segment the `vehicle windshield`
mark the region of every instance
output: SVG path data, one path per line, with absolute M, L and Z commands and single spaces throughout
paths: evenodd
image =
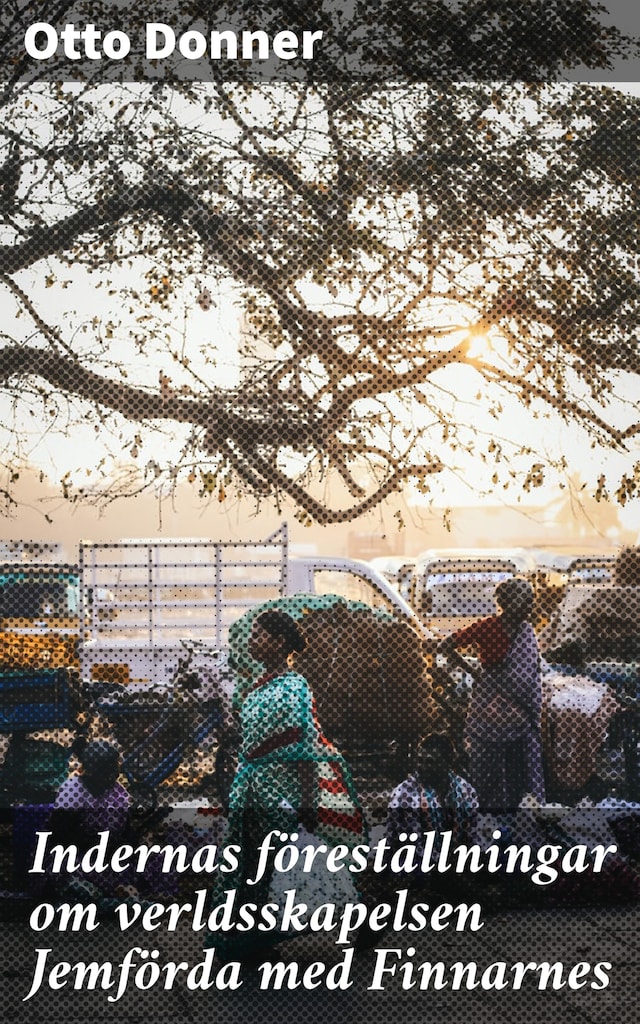
M 361 576 L 352 572 L 327 569 L 315 569 L 314 574 L 314 590 L 317 595 L 327 595 L 334 594 L 347 600 L 361 602 L 372 608 L 393 613 L 393 606 L 388 597 L 376 587 L 372 581 L 366 580 Z
M 63 576 L 45 576 L 26 574 L 0 574 L 0 618 L 25 619 L 59 618 L 78 615 L 78 591 L 77 580 Z
M 497 584 L 503 580 L 509 578 L 510 574 L 505 572 L 483 573 L 461 573 L 438 573 L 428 576 L 426 583 L 426 590 L 430 599 L 430 614 L 435 617 L 439 616 L 446 617 L 480 617 L 492 615 L 496 612 L 494 596 Z

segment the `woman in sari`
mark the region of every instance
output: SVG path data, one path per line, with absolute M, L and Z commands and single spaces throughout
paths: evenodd
M 525 794 L 532 793 L 542 802 L 545 796 L 540 720 L 542 699 L 539 650 L 536 637 L 529 619 L 533 605 L 533 591 L 528 581 L 510 577 L 497 585 L 495 598 L 500 612 L 453 633 L 438 647 L 450 663 L 473 675 L 473 687 L 465 724 L 465 743 L 469 760 L 469 777 L 477 791 L 481 808 L 494 810 L 515 810 Z M 470 647 L 476 647 L 481 667 L 471 665 L 459 652 Z
M 256 860 L 262 839 L 274 828 L 287 833 L 295 832 L 299 823 L 329 846 L 344 844 L 350 849 L 367 839 L 364 819 L 347 763 L 323 734 L 317 720 L 313 698 L 306 679 L 291 667 L 293 656 L 304 649 L 305 641 L 294 619 L 283 611 L 271 610 L 260 614 L 254 622 L 249 641 L 249 654 L 264 665 L 265 673 L 255 681 L 248 691 L 240 709 L 241 740 L 238 767 L 230 795 L 228 826 L 225 845 L 237 845 L 241 849 L 239 866 L 232 875 L 226 875 L 213 894 L 213 906 L 217 905 L 225 890 L 236 887 L 239 903 L 245 896 L 253 902 L 267 901 L 270 884 L 269 871 L 244 893 L 246 880 L 255 877 Z M 210 936 L 210 942 L 223 957 L 255 949 L 255 937 L 231 933 Z

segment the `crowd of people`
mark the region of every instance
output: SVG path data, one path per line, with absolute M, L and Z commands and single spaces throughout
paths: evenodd
M 474 680 L 465 723 L 463 750 L 456 750 L 450 737 L 442 733 L 427 734 L 416 746 L 406 777 L 393 789 L 388 804 L 383 834 L 390 850 L 413 834 L 419 851 L 426 833 L 450 833 L 456 843 L 478 842 L 482 815 L 513 828 L 513 813 L 526 799 L 544 805 L 545 793 L 541 731 L 542 698 L 540 652 L 530 620 L 534 596 L 529 582 L 514 577 L 497 585 L 496 613 L 452 634 L 440 644 L 438 652 L 450 667 L 465 670 Z M 308 682 L 295 666 L 295 659 L 305 648 L 305 637 L 297 621 L 282 610 L 268 610 L 255 617 L 248 644 L 250 656 L 264 668 L 246 692 L 239 711 L 240 742 L 237 769 L 229 797 L 225 842 L 241 850 L 234 872 L 213 882 L 210 905 L 215 909 L 231 888 L 255 902 L 268 901 L 271 881 L 269 871 L 261 873 L 260 883 L 247 886 L 256 873 L 256 859 L 266 836 L 275 829 L 290 834 L 301 828 L 330 847 L 351 849 L 370 840 L 366 816 L 347 760 L 324 734 Z M 59 815 L 66 809 L 69 819 L 66 826 L 83 846 L 95 839 L 96 830 L 108 822 L 116 837 L 121 834 L 130 802 L 118 779 L 118 753 L 103 741 L 84 750 L 82 774 L 64 783 L 56 801 L 53 828 L 60 828 Z M 264 950 L 253 933 L 233 930 L 210 938 L 220 959 L 249 957 Z M 419 887 L 430 882 L 418 872 L 410 883 Z M 385 880 L 393 888 L 394 878 Z

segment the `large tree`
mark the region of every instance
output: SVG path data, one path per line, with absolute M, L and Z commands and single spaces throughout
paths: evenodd
M 222 498 L 231 484 L 256 499 L 291 499 L 301 515 L 323 523 L 346 521 L 375 506 L 409 481 L 428 491 L 430 479 L 457 464 L 461 451 L 494 467 L 496 482 L 517 472 L 520 486 L 533 487 L 543 479 L 544 460 L 502 413 L 515 398 L 523 418 L 549 415 L 579 424 L 595 444 L 631 453 L 640 427 L 632 385 L 638 374 L 638 100 L 616 89 L 587 85 L 347 81 L 301 83 L 182 82 L 30 84 L 18 75 L 4 82 L 0 131 L 0 284 L 4 292 L 0 360 L 6 464 L 13 468 L 38 432 L 69 434 L 94 425 L 93 461 L 105 467 L 104 494 L 187 479 Z M 228 380 L 221 373 L 215 333 L 196 342 L 188 327 L 190 308 L 229 310 L 225 294 L 242 310 L 244 331 Z M 496 430 L 488 434 L 470 403 L 466 421 L 450 396 L 461 379 L 477 379 L 477 398 L 493 415 Z M 622 479 L 592 481 L 599 494 L 613 484 L 622 501 L 635 493 L 640 474 L 632 456 Z M 107 457 L 134 460 L 153 449 L 136 475 L 109 477 Z M 91 291 L 108 298 L 87 313 Z M 71 498 L 79 493 L 68 476 L 61 484 Z M 145 437 L 167 439 L 163 455 Z

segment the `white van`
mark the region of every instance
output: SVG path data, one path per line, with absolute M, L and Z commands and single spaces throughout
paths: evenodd
M 494 597 L 496 586 L 505 579 L 519 575 L 528 575 L 530 561 L 522 557 L 509 558 L 481 555 L 474 556 L 454 550 L 450 559 L 447 552 L 416 561 L 412 580 L 411 603 L 414 610 L 431 633 L 440 639 L 480 618 L 496 613 Z

